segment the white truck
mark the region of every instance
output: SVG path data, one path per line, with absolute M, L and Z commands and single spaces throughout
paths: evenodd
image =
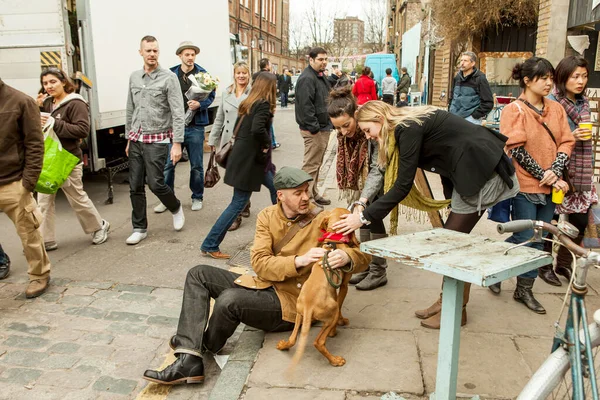
M 174 54 L 179 43 L 186 40 L 193 41 L 201 50 L 196 61 L 213 75 L 218 76 L 221 82 L 217 95 L 232 82 L 232 65 L 240 56 L 241 48 L 229 31 L 229 14 L 227 1 L 202 2 L 146 0 L 0 0 L 0 77 L 8 84 L 35 98 L 41 88 L 39 76 L 43 69 L 52 66 L 60 67 L 79 82 L 81 94 L 89 101 L 92 125 L 89 137 L 82 145 L 85 165 L 93 172 L 101 171 L 106 173 L 109 184 L 108 203 L 112 203 L 112 179 L 115 173 L 128 167 L 125 152 L 125 109 L 130 73 L 143 67 L 143 61 L 138 51 L 141 37 L 151 34 L 158 39 L 161 52 L 159 62 L 164 68 L 180 64 L 180 59 Z M 220 101 L 217 97 L 209 111 L 213 116 Z

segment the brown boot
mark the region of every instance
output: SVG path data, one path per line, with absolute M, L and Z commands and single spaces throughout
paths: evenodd
M 47 289 L 49 284 L 50 278 L 48 275 L 46 278 L 42 278 L 36 279 L 30 281 L 25 293 L 26 298 L 34 298 L 39 296 L 43 294 Z
M 233 231 L 237 230 L 240 226 L 242 221 L 242 217 L 240 216 L 238 216 L 236 220 L 234 222 L 229 228 L 228 231 Z
M 440 293 L 440 296 L 436 302 L 426 309 L 419 310 L 415 311 L 415 314 L 418 318 L 423 319 L 427 319 L 435 315 L 440 313 L 441 309 L 442 300 L 442 296 Z
M 439 329 L 441 322 L 441 295 L 439 300 L 440 304 L 440 312 L 430 317 L 423 321 L 421 321 L 421 326 L 432 329 Z M 465 325 L 467 321 L 467 317 L 466 306 L 469 300 L 470 296 L 470 291 L 471 283 L 464 283 L 463 298 L 463 304 L 462 313 L 461 326 Z

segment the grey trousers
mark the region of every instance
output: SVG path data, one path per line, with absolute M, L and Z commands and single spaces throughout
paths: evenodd
M 177 332 L 174 342 L 176 348 L 175 353 L 186 353 L 200 356 L 206 350 L 216 353 L 224 346 L 228 338 L 233 334 L 240 323 L 269 332 L 279 332 L 293 329 L 294 323 L 282 320 L 281 304 L 278 297 L 273 288 L 259 290 L 246 288 L 236 285 L 233 281 L 241 275 L 218 268 L 206 265 L 198 265 L 188 271 L 184 288 L 183 301 Z M 215 299 L 213 312 L 209 320 L 210 304 L 210 298 Z

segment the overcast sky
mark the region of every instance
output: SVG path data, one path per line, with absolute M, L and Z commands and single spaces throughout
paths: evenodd
M 362 19 L 361 15 L 362 13 L 361 0 L 322 0 L 318 3 L 323 5 L 323 7 L 328 9 L 335 8 L 337 9 L 337 13 L 341 15 L 346 14 L 346 16 L 358 16 Z M 289 0 L 290 4 L 290 18 L 296 18 L 297 16 L 304 15 L 305 11 L 310 7 L 311 1 L 309 0 Z

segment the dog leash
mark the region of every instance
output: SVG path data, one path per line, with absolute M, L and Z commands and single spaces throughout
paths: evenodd
M 324 254 L 322 261 L 322 265 L 326 278 L 328 282 L 334 289 L 338 289 L 341 287 L 342 279 L 342 275 L 340 270 L 345 273 L 348 273 L 352 271 L 352 266 L 345 266 L 338 269 L 332 269 L 328 259 L 328 255 L 333 250 L 331 249 Z M 327 243 L 335 249 L 336 248 L 335 243 Z M 339 283 L 336 283 L 333 277 L 336 277 Z

